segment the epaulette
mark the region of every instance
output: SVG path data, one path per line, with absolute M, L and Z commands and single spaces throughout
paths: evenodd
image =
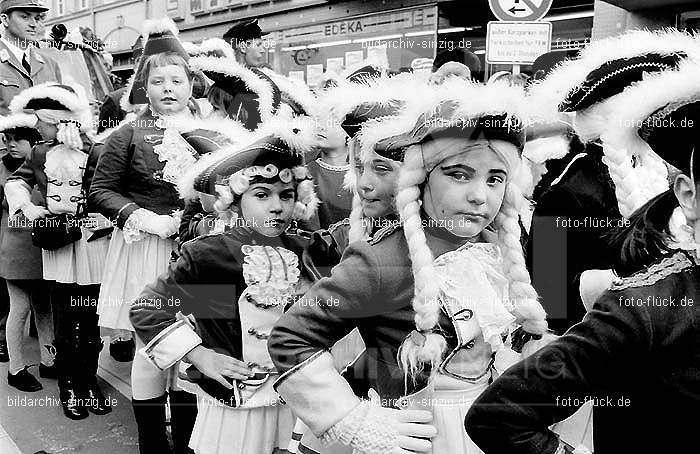
M 679 273 L 697 264 L 684 251 L 679 251 L 665 258 L 630 276 L 616 279 L 610 288 L 613 291 L 652 285 L 664 279 L 673 274 Z
M 380 229 L 367 239 L 368 243 L 372 245 L 379 243 L 383 239 L 389 236 L 401 227 L 402 225 L 400 221 L 396 220 L 385 226 Z
M 350 221 L 349 218 L 346 218 L 342 220 L 333 224 L 329 225 L 327 229 L 330 234 L 334 233 L 340 226 L 345 225 L 350 225 Z

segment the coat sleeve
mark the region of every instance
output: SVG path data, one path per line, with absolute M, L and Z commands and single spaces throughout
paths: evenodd
M 18 169 L 8 177 L 5 189 L 8 205 L 8 211 L 10 215 L 15 214 L 24 203 L 31 200 L 32 189 L 37 183 L 36 177 L 34 172 L 33 159 L 35 153 L 34 148 L 30 155 Z
M 170 265 L 169 269 L 153 283 L 147 286 L 133 303 L 130 312 L 130 318 L 136 332 L 146 345 L 142 351 L 147 355 L 156 366 L 163 370 L 171 366 L 203 341 L 197 335 L 187 319 L 176 317 L 177 312 L 190 313 L 195 301 L 206 301 L 206 286 L 202 285 L 197 266 L 197 260 L 193 257 L 192 244 L 183 245 L 179 259 Z
M 140 207 L 132 200 L 124 196 L 121 191 L 122 183 L 130 165 L 130 149 L 133 145 L 131 141 L 134 129 L 129 125 L 125 125 L 110 136 L 105 145 L 95 170 L 90 189 L 88 200 L 88 205 L 116 223 L 119 228 L 123 228 L 126 221 L 133 212 Z
M 319 280 L 278 322 L 271 334 L 268 344 L 271 357 L 281 375 L 274 386 L 293 411 L 316 435 L 320 435 L 346 416 L 360 403 L 347 381 L 343 379 L 334 366 L 329 349 L 356 326 L 358 320 L 392 310 L 387 308 L 386 299 L 381 293 L 382 271 L 375 253 L 368 244 L 359 242 L 349 248 L 340 264 L 334 269 L 330 277 Z
M 549 426 L 570 416 L 578 410 L 578 406 L 565 404 L 569 398 L 582 402 L 591 397 L 604 398 L 605 389 L 625 389 L 625 365 L 635 358 L 648 357 L 651 348 L 652 330 L 649 314 L 645 308 L 621 305 L 621 293 L 607 291 L 581 322 L 573 327 L 563 336 L 509 369 L 484 391 L 470 409 L 465 420 L 465 427 L 472 440 L 487 454 L 553 454 L 559 446 L 559 439 Z

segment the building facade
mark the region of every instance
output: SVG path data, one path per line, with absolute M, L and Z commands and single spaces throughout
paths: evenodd
M 261 28 L 269 33 L 264 41 L 268 65 L 280 73 L 303 79 L 313 86 L 324 71 L 347 67 L 368 58 L 383 60 L 395 71 L 408 68 L 416 58 L 431 58 L 443 51 L 463 48 L 478 55 L 487 74 L 504 68 L 484 64 L 487 21 L 494 20 L 486 0 L 302 0 L 46 0 L 51 9 L 47 19 L 47 29 L 56 23 L 64 23 L 69 30 L 77 26 L 90 27 L 105 43 L 107 51 L 114 55 L 115 72 L 132 70 L 131 47 L 140 33 L 140 25 L 145 19 L 169 16 L 177 23 L 182 40 L 197 43 L 207 38 L 220 36 L 237 20 L 258 16 Z M 591 39 L 594 16 L 593 0 L 555 0 L 553 8 L 545 19 L 553 22 L 553 48 L 579 48 Z

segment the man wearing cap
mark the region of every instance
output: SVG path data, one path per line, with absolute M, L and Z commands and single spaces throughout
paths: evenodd
M 52 81 L 61 82 L 60 70 L 55 62 L 33 50 L 34 42 L 41 37 L 39 33 L 47 9 L 42 0 L 1 0 L 0 5 L 0 18 L 5 30 L 0 40 L 0 114 L 4 115 L 8 114 L 8 106 L 13 97 L 24 89 L 40 83 Z
M 268 34 L 260 29 L 257 19 L 247 19 L 235 23 L 223 36 L 224 40 L 230 43 L 235 52 L 237 61 L 247 67 L 252 68 L 258 68 L 264 66 L 266 62 L 263 45 L 261 38 Z

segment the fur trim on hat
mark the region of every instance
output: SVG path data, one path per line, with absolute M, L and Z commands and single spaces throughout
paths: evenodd
M 188 55 L 192 57 L 195 56 L 202 54 L 201 48 L 197 44 L 190 42 L 185 41 L 181 41 L 181 43 Z
M 249 136 L 245 138 L 242 137 L 240 142 L 225 146 L 216 151 L 207 154 L 203 156 L 178 180 L 177 187 L 178 192 L 181 198 L 187 200 L 194 200 L 198 198 L 199 194 L 194 188 L 194 182 L 196 178 L 210 166 L 238 153 L 242 149 L 248 145 L 252 144 L 257 136 L 249 133 Z
M 6 131 L 11 129 L 20 128 L 35 128 L 37 121 L 37 117 L 33 114 L 18 113 L 5 116 L 0 116 L 0 132 Z
M 292 151 L 298 154 L 303 154 L 308 153 L 320 145 L 320 140 L 316 123 L 312 118 L 305 116 L 296 116 L 292 117 L 289 112 L 283 111 L 264 124 L 257 130 L 261 138 L 268 135 L 273 135 L 279 138 L 289 146 Z
M 547 77 L 530 88 L 530 95 L 533 100 L 534 113 L 539 117 L 548 120 L 555 119 L 560 105 L 571 91 L 584 82 L 589 73 L 610 61 L 620 59 L 630 58 L 653 52 L 663 55 L 667 55 L 681 51 L 686 53 L 691 60 L 698 60 L 700 56 L 700 42 L 690 34 L 673 29 L 655 31 L 641 30 L 634 30 L 615 37 L 595 41 L 582 50 L 579 58 L 562 62 L 556 66 Z
M 145 41 L 150 35 L 160 33 L 169 32 L 168 31 L 177 37 L 179 33 L 177 26 L 172 19 L 168 17 L 165 17 L 160 19 L 147 20 L 143 22 L 142 27 L 142 35 Z
M 386 74 L 387 67 L 385 62 L 383 62 L 378 58 L 371 57 L 356 63 L 347 67 L 341 72 L 340 77 L 346 80 L 355 72 L 360 69 L 366 66 L 370 66 L 383 74 Z
M 565 136 L 554 136 L 530 140 L 526 142 L 522 155 L 535 163 L 540 164 L 552 159 L 561 159 L 569 153 L 570 149 L 570 139 Z
M 235 55 L 233 49 L 230 44 L 226 41 L 220 38 L 210 38 L 202 42 L 199 47 L 200 53 L 207 56 L 222 57 L 228 58 L 235 59 Z
M 85 96 L 82 87 L 76 85 L 62 84 L 68 86 L 74 90 L 74 94 L 62 88 L 55 82 L 47 82 L 30 87 L 22 91 L 13 98 L 9 106 L 9 110 L 13 113 L 22 113 L 29 102 L 34 99 L 45 98 L 53 99 L 66 106 L 72 113 L 79 114 L 90 110 L 89 102 Z
M 268 83 L 260 78 L 252 71 L 231 58 L 222 58 L 207 56 L 199 56 L 190 59 L 189 64 L 191 69 L 206 72 L 214 72 L 226 75 L 241 80 L 247 89 L 258 95 L 259 112 L 263 123 L 271 119 L 274 111 L 273 102 L 273 89 Z
M 621 172 L 620 179 L 625 188 L 616 188 L 622 216 L 628 216 L 653 197 L 668 189 L 668 174 L 660 164 L 660 159 L 651 149 L 647 143 L 638 136 L 638 131 L 646 119 L 656 111 L 668 104 L 682 105 L 700 101 L 700 80 L 697 76 L 700 69 L 700 62 L 686 61 L 679 66 L 678 70 L 667 71 L 653 75 L 618 96 L 612 116 L 607 123 L 607 129 L 600 135 L 607 154 L 614 150 L 626 157 L 613 164 L 612 157 L 605 156 L 615 182 L 614 172 Z M 631 165 L 627 160 L 633 156 L 638 157 L 642 164 L 630 172 Z M 636 174 L 637 181 L 632 179 L 632 173 Z
M 314 115 L 317 109 L 317 99 L 313 93 L 306 84 L 302 81 L 286 77 L 271 70 L 264 68 L 260 68 L 277 86 L 281 92 L 301 107 L 307 115 Z

